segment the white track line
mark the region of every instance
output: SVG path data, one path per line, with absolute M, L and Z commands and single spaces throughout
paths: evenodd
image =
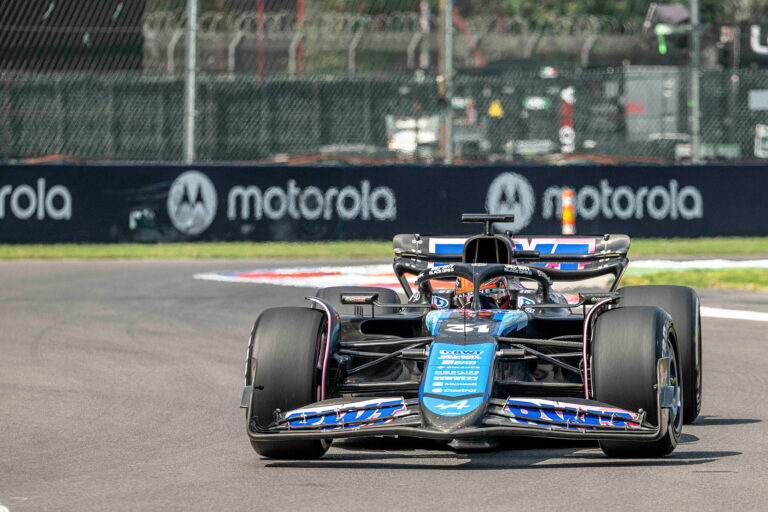
M 702 306 L 700 309 L 702 318 L 703 317 L 725 319 L 746 320 L 755 321 L 768 322 L 768 313 L 757 312 L 742 310 L 734 310 L 708 307 Z

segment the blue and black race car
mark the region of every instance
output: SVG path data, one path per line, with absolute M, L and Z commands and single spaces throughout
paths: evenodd
M 464 214 L 463 221 L 484 223 L 483 233 L 469 238 L 398 235 L 394 237 L 394 269 L 407 300 L 403 303 L 393 289 L 365 287 L 334 287 L 319 290 L 306 307 L 281 307 L 265 310 L 255 322 L 248 346 L 242 407 L 246 409 L 247 431 L 253 448 L 263 456 L 273 458 L 318 458 L 325 453 L 333 439 L 360 436 L 393 435 L 444 440 L 455 447 L 486 446 L 507 435 L 598 440 L 603 451 L 611 457 L 660 457 L 674 451 L 684 423 L 693 422 L 701 407 L 702 385 L 699 301 L 693 289 L 676 286 L 617 287 L 628 262 L 629 238 L 625 235 L 579 236 L 518 236 L 494 233 L 493 222 L 511 222 L 510 216 Z M 554 281 L 576 281 L 603 276 L 613 280 L 607 291 L 581 291 L 570 302 L 553 288 Z

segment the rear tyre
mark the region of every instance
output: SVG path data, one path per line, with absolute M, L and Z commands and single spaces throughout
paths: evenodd
M 364 314 L 369 315 L 372 306 L 368 305 L 360 306 L 342 304 L 340 298 L 341 294 L 346 293 L 378 293 L 378 302 L 383 303 L 401 303 L 397 294 L 394 290 L 378 287 L 348 286 L 340 286 L 317 289 L 315 296 L 323 299 L 330 303 L 340 315 L 356 315 L 355 308 L 363 308 Z M 382 308 L 376 307 L 375 315 L 394 314 L 398 312 L 400 308 Z M 318 307 L 316 304 L 312 307 Z
M 600 441 L 600 447 L 608 457 L 660 457 L 671 453 L 676 447 L 682 428 L 683 409 L 680 374 L 675 343 L 675 332 L 669 315 L 658 307 L 621 307 L 604 313 L 596 319 L 593 339 L 592 378 L 596 400 L 631 411 L 644 410 L 650 423 L 661 426 L 663 434 L 657 441 L 640 441 L 608 440 Z M 657 418 L 657 384 L 662 386 L 671 385 L 676 387 L 677 407 L 670 409 L 661 409 L 662 416 Z M 657 359 L 671 356 L 669 383 L 657 383 Z
M 698 296 L 692 288 L 680 286 L 656 285 L 652 286 L 632 286 L 619 289 L 622 297 L 619 306 L 658 306 L 670 314 L 676 331 L 680 365 L 683 378 L 683 388 L 685 407 L 683 420 L 687 424 L 691 423 L 699 416 L 702 400 L 702 351 L 700 309 Z
M 279 408 L 283 413 L 308 405 L 319 399 L 320 372 L 318 368 L 319 352 L 325 341 L 325 314 L 309 308 L 289 307 L 267 309 L 258 318 L 254 327 L 254 346 L 255 362 L 252 394 L 248 415 L 249 427 L 258 425 L 263 428 L 272 423 L 274 411 Z M 292 441 L 250 441 L 254 450 L 262 456 L 277 459 L 313 459 L 321 457 L 328 449 L 330 442 L 323 440 L 296 440 Z

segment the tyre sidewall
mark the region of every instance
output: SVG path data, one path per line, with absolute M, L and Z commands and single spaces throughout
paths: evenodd
M 322 312 L 309 308 L 285 307 L 266 310 L 258 319 L 254 328 L 254 347 L 255 361 L 253 373 L 253 386 L 248 414 L 249 429 L 264 428 L 274 421 L 273 414 L 278 408 L 283 413 L 308 405 L 318 400 L 319 373 L 318 364 L 322 330 L 326 318 Z M 315 458 L 325 452 L 329 443 L 321 441 L 258 441 L 251 444 L 259 454 L 274 458 Z
M 620 306 L 658 306 L 671 315 L 677 336 L 678 358 L 683 378 L 683 394 L 686 407 L 684 414 L 684 423 L 690 423 L 695 420 L 700 411 L 702 399 L 702 360 L 700 302 L 694 290 L 688 287 L 668 285 L 653 285 L 649 286 L 631 286 L 618 289 L 621 294 Z
M 676 425 L 671 429 L 670 409 L 661 409 L 662 413 L 658 418 L 657 391 L 658 381 L 657 362 L 662 356 L 667 339 L 679 362 L 675 331 L 669 314 L 657 307 L 633 306 L 613 309 L 601 314 L 595 322 L 592 349 L 592 372 L 596 400 L 631 411 L 643 409 L 649 422 L 661 428 L 660 438 L 653 442 L 606 440 L 599 443 L 607 455 L 623 457 L 662 456 L 674 450 L 679 439 L 681 425 Z M 683 380 L 678 362 L 678 381 Z

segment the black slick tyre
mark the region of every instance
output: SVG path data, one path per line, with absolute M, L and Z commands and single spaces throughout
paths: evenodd
M 361 306 L 342 304 L 340 298 L 342 293 L 378 293 L 378 302 L 389 304 L 400 303 L 399 297 L 395 291 L 387 288 L 375 287 L 353 286 L 340 286 L 317 289 L 315 296 L 323 299 L 330 303 L 340 315 L 356 315 L 355 308 L 362 308 L 364 315 L 370 315 L 372 305 L 367 305 Z M 400 308 L 381 308 L 377 307 L 375 311 L 376 315 L 394 314 L 398 312 Z M 313 307 L 317 308 L 319 306 L 315 305 Z
M 266 427 L 273 421 L 274 410 L 279 409 L 284 413 L 316 402 L 319 398 L 320 373 L 318 367 L 319 352 L 324 342 L 325 314 L 311 308 L 289 307 L 267 309 L 259 316 L 254 327 L 254 345 L 255 365 L 250 406 L 247 412 L 250 430 L 255 430 L 255 426 Z M 257 453 L 265 457 L 277 459 L 313 459 L 321 457 L 328 449 L 330 442 L 322 440 L 294 440 L 290 441 L 251 441 L 252 446 Z
M 684 402 L 681 403 L 680 375 L 675 344 L 675 332 L 669 315 L 659 307 L 623 307 L 605 312 L 596 319 L 592 341 L 592 380 L 595 398 L 600 401 L 631 411 L 645 410 L 647 421 L 654 425 L 661 425 L 663 435 L 655 441 L 601 440 L 600 447 L 609 457 L 660 457 L 671 453 L 676 447 L 682 428 L 682 414 Z M 657 386 L 674 385 L 678 401 L 676 408 L 662 409 L 661 418 L 657 413 Z M 670 357 L 670 378 L 668 383 L 658 383 L 657 360 L 663 357 Z
M 655 285 L 651 286 L 630 286 L 619 289 L 622 297 L 619 306 L 656 306 L 665 310 L 672 318 L 677 336 L 680 364 L 683 377 L 683 388 L 685 407 L 683 421 L 687 424 L 692 423 L 698 416 L 701 410 L 703 385 L 702 376 L 702 348 L 700 310 L 699 300 L 695 291 L 689 287 L 666 285 Z

